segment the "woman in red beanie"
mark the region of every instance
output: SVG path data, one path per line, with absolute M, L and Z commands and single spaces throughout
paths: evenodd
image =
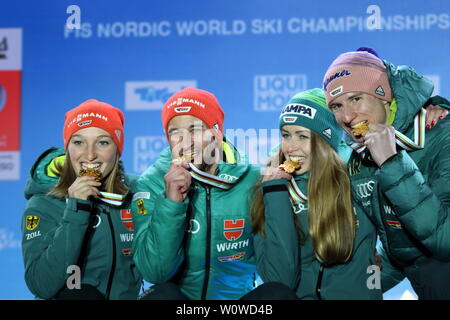
M 134 227 L 132 222 L 130 206 L 135 177 L 125 174 L 119 159 L 123 149 L 123 136 L 124 117 L 121 111 L 106 103 L 91 99 L 66 113 L 63 133 L 65 150 L 53 148 L 46 151 L 40 156 L 31 170 L 25 192 L 28 201 L 23 218 L 23 235 L 22 244 L 25 267 L 25 279 L 30 291 L 40 298 L 49 299 L 136 299 L 140 290 L 141 278 L 133 262 L 131 251 Z

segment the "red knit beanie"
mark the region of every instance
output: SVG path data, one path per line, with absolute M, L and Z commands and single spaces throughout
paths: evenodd
M 168 131 L 167 131 L 170 120 L 176 116 L 185 115 L 191 115 L 197 117 L 207 124 L 208 128 L 212 129 L 213 134 L 215 135 L 219 142 L 221 142 L 223 137 L 223 129 L 224 113 L 215 96 L 211 93 L 204 90 L 193 88 L 186 88 L 173 94 L 166 102 L 162 111 L 162 122 L 167 138 L 168 136 Z
M 124 142 L 124 134 L 123 130 L 124 126 L 124 116 L 122 111 L 106 103 L 98 101 L 94 99 L 89 99 L 65 114 L 65 121 L 63 131 L 64 145 L 66 150 L 70 139 L 75 132 L 84 128 L 93 127 L 101 128 L 110 134 L 118 149 L 120 155 L 122 154 Z
M 328 106 L 336 98 L 342 94 L 350 92 L 363 92 L 385 101 L 391 102 L 392 98 L 392 92 L 389 81 L 386 68 L 382 60 L 374 52 L 362 51 L 356 51 L 354 52 L 347 52 L 340 55 L 335 59 L 328 69 L 324 77 L 324 90 Z

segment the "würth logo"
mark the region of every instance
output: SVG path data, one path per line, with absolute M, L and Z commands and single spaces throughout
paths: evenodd
M 238 219 L 234 220 L 224 220 L 224 233 L 223 233 L 226 239 L 230 241 L 237 240 L 242 236 L 245 223 L 245 219 Z

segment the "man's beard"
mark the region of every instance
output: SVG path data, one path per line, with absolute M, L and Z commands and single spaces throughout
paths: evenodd
M 208 172 L 215 163 L 208 163 L 211 161 L 205 162 L 204 154 L 203 156 L 202 158 L 202 162 L 198 168 L 200 170 L 204 172 Z M 210 155 L 212 160 L 213 159 L 216 157 L 216 149 L 214 149 L 214 151 L 213 149 Z

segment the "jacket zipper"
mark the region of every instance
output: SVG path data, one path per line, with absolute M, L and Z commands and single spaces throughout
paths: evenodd
M 321 294 L 321 290 L 322 280 L 323 276 L 324 268 L 322 264 L 320 264 L 318 279 L 316 285 L 316 294 L 319 300 L 322 300 Z
M 210 258 L 211 252 L 210 248 L 211 244 L 211 210 L 210 187 L 206 186 L 204 186 L 204 187 L 206 191 L 206 212 L 207 234 L 206 248 L 205 265 L 205 274 L 201 298 L 203 300 L 207 299 L 206 298 L 208 287 L 210 272 Z
M 106 293 L 106 297 L 105 295 L 106 300 L 109 300 L 111 288 L 116 266 L 116 249 L 115 234 L 109 208 L 106 208 L 105 211 L 107 215 L 111 233 L 113 254 L 112 257 L 112 263 L 108 281 Z

